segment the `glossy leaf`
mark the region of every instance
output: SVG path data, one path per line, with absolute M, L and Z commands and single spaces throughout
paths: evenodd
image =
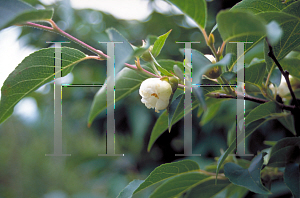
M 265 153 L 261 153 L 255 157 L 252 161 L 248 169 L 245 169 L 238 165 L 234 163 L 226 163 L 224 166 L 224 172 L 226 177 L 233 183 L 237 185 L 245 187 L 251 191 L 256 193 L 263 194 L 271 194 L 271 193 L 267 188 L 262 185 L 261 181 L 261 177 L 260 173 L 263 165 L 264 160 L 263 157 L 267 154 Z
M 1 17 L 0 25 L 0 29 L 2 29 L 12 25 L 19 24 L 27 22 L 41 21 L 45 21 L 51 19 L 53 14 L 53 10 L 48 10 L 42 9 L 38 10 L 28 4 L 21 1 L 15 0 L 0 0 L 0 19 Z
M 149 76 L 128 68 L 124 68 L 116 75 L 115 84 L 115 102 L 116 102 L 127 96 L 138 89 L 143 81 L 150 77 Z M 112 105 L 114 104 L 113 101 L 108 102 L 108 104 L 107 104 L 106 99 L 106 84 L 104 84 L 99 90 L 94 97 L 94 98 L 90 111 L 88 120 L 88 124 L 90 125 L 98 114 L 102 112 L 102 111 L 106 109 L 107 105 Z M 158 63 L 164 68 L 169 71 L 172 71 L 173 66 L 176 64 L 179 68 L 183 70 L 183 65 L 181 62 L 170 60 L 159 60 Z M 144 68 L 149 71 L 154 72 L 151 67 L 148 63 Z
M 140 184 L 144 182 L 144 180 L 134 180 L 128 184 L 120 193 L 117 197 L 118 198 L 131 198 L 133 194 L 133 193 L 140 185 Z
M 242 36 L 254 35 L 259 36 L 264 36 L 266 33 L 265 23 L 258 17 L 253 14 L 247 12 L 237 11 L 230 11 L 226 10 L 228 11 L 221 11 L 217 16 L 218 29 L 224 42 L 227 42 L 236 38 L 238 38 Z
M 218 194 L 219 193 L 231 184 L 228 180 L 219 180 L 218 184 L 216 185 L 214 182 L 214 180 L 210 180 L 200 184 L 195 187 L 188 193 L 187 198 L 199 198 L 199 195 L 201 195 L 201 198 L 210 198 Z
M 123 42 L 121 43 L 116 43 L 115 46 L 114 50 L 115 60 L 115 73 L 117 74 L 123 67 L 125 62 L 129 60 L 132 56 L 134 52 L 133 48 L 124 36 L 120 34 L 117 30 L 113 28 L 110 28 L 106 30 L 106 31 L 109 37 L 110 41 L 117 42 Z
M 255 85 L 259 87 L 263 86 L 262 85 L 262 81 L 263 81 L 266 69 L 266 64 L 264 63 L 258 63 L 254 64 L 249 66 L 250 67 L 245 68 L 245 81 L 246 83 L 250 83 Z
M 268 164 L 268 166 L 277 167 L 283 167 L 289 163 L 300 162 L 300 154 L 299 156 L 300 148 L 300 138 L 298 137 L 286 137 L 288 138 L 284 138 L 277 142 L 278 143 L 274 146 L 273 146 L 270 154 L 270 158 Z
M 166 39 L 167 39 L 169 34 L 170 34 L 172 30 L 171 30 L 166 33 L 158 37 L 156 41 L 154 43 L 152 53 L 153 56 L 156 57 L 159 55 L 165 43 Z
M 157 183 L 165 180 L 172 177 L 187 174 L 185 173 L 193 172 L 199 170 L 200 170 L 199 165 L 195 162 L 191 160 L 184 160 L 180 161 L 171 163 L 167 163 L 159 166 L 153 171 L 150 174 L 145 180 L 134 192 L 134 194 Z
M 246 117 L 245 120 L 246 124 L 250 124 L 250 123 L 260 119 L 265 118 L 271 116 L 272 116 L 272 114 L 280 113 L 281 112 L 280 108 L 276 103 L 271 101 L 272 102 L 269 102 L 262 104 L 258 106 L 252 110 L 250 112 Z
M 152 130 L 147 150 L 150 151 L 154 143 L 160 136 L 160 135 L 168 129 L 168 116 L 167 111 L 164 111 L 159 117 L 156 121 L 156 122 Z M 178 121 L 184 117 L 184 111 L 179 111 L 177 110 L 174 114 L 173 116 L 171 125 L 173 125 L 178 122 Z M 193 110 L 198 107 L 199 103 L 196 98 L 192 95 L 192 110 Z M 183 102 L 181 102 L 178 104 L 183 106 Z
M 204 0 L 188 0 L 184 1 L 178 0 L 169 0 L 170 2 L 176 6 L 185 14 L 195 21 L 201 29 L 204 29 L 206 25 L 207 17 L 207 10 L 206 1 Z
M 1 89 L 0 117 L 0 124 L 6 119 L 13 113 L 13 109 L 16 104 L 23 98 L 43 85 L 53 80 L 54 80 L 54 64 L 55 54 L 54 56 L 55 48 L 47 48 L 35 52 L 26 57 L 15 69 L 8 77 L 5 81 Z M 88 58 L 86 55 L 80 51 L 72 48 L 62 47 L 61 52 L 63 58 L 61 62 L 62 66 L 62 76 L 64 76 L 71 72 L 74 66 L 78 63 Z
M 272 21 L 266 26 L 267 30 L 267 37 L 269 42 L 272 46 L 276 45 L 279 41 L 283 34 L 283 32 L 281 28 L 277 22 L 276 21 Z
M 200 173 L 195 172 L 193 173 L 186 173 L 173 178 L 163 184 L 154 191 L 150 196 L 150 198 L 172 198 L 177 197 L 181 195 L 185 192 L 191 189 L 200 184 L 213 179 L 213 177 L 212 176 L 208 176 Z
M 295 163 L 291 163 L 293 164 L 288 164 L 285 169 L 284 174 L 284 181 L 285 183 L 291 191 L 294 197 L 295 198 L 296 198 L 300 197 L 300 173 L 299 164 Z

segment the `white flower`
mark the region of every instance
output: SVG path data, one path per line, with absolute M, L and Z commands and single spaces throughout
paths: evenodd
M 145 105 L 148 109 L 153 108 L 155 108 L 155 112 L 159 113 L 159 109 L 160 110 L 166 109 L 169 103 L 169 100 L 172 93 L 172 89 L 171 85 L 167 82 L 159 79 L 160 78 L 149 78 L 142 82 L 141 87 L 140 85 L 139 93 L 142 97 L 141 102 L 145 104 Z
M 284 77 L 282 75 L 281 77 L 281 82 L 278 88 L 277 89 L 277 93 L 280 97 L 284 99 L 285 96 L 290 93 L 286 82 Z M 272 83 L 269 87 L 273 92 L 275 95 L 275 89 Z M 292 78 L 292 77 L 290 74 L 289 77 L 290 81 Z
M 208 54 L 203 55 L 213 63 L 213 64 L 216 63 L 216 60 L 214 56 L 209 54 Z

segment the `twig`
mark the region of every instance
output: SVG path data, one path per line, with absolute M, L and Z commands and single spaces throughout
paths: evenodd
M 289 78 L 289 73 L 288 71 L 284 71 L 282 67 L 278 61 L 274 54 L 273 49 L 267 38 L 266 37 L 266 41 L 268 45 L 269 49 L 268 55 L 275 63 L 279 69 L 281 73 L 284 77 L 288 86 L 290 93 L 294 101 L 297 108 L 299 108 L 299 105 L 295 95 L 292 89 L 291 84 Z
M 244 97 L 244 94 L 240 93 L 237 92 L 237 97 L 235 96 L 219 93 L 211 93 L 207 95 L 207 96 L 215 98 L 229 98 L 233 99 L 242 98 L 245 100 L 246 100 L 262 104 L 270 101 L 268 100 L 267 100 L 259 98 L 253 97 L 254 96 L 246 95 Z M 289 110 L 287 111 L 292 111 L 296 110 L 297 107 L 296 106 L 286 105 L 280 103 L 277 105 L 280 105 L 282 109 Z

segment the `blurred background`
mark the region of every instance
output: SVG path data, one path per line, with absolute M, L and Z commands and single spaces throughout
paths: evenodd
M 147 109 L 140 101 L 140 97 L 137 91 L 117 103 L 115 111 L 116 127 L 116 153 L 126 155 L 122 157 L 98 157 L 98 154 L 104 154 L 106 147 L 106 111 L 102 112 L 94 121 L 91 127 L 87 128 L 87 118 L 93 98 L 99 87 L 73 87 L 63 88 L 63 151 L 73 156 L 69 157 L 45 157 L 45 154 L 53 153 L 54 108 L 53 83 L 42 87 L 19 102 L 15 108 L 13 115 L 0 125 L 0 197 L 40 197 L 47 198 L 116 197 L 123 188 L 134 179 L 145 179 L 154 168 L 164 163 L 184 159 L 175 156 L 176 153 L 183 153 L 183 119 L 173 126 L 171 133 L 165 132 L 156 142 L 151 151 L 147 153 L 147 147 L 152 128 L 159 115 L 152 110 Z M 210 53 L 200 32 L 192 21 L 175 8 L 164 1 L 158 0 L 114 0 L 110 1 L 94 0 L 85 1 L 75 0 L 56 1 L 52 0 L 25 0 L 38 9 L 47 8 L 54 8 L 54 20 L 60 28 L 97 49 L 99 41 L 107 41 L 108 37 L 105 32 L 105 28 L 114 27 L 133 45 L 140 46 L 147 35 L 161 35 L 172 29 L 171 33 L 158 59 L 170 59 L 183 61 L 183 57 L 178 50 L 184 47 L 174 42 L 179 41 L 201 41 L 200 45 L 195 43 L 192 47 L 206 54 Z M 235 125 L 235 100 L 229 100 L 211 110 L 213 116 L 205 121 L 200 123 L 203 116 L 197 117 L 197 111 L 193 111 L 193 153 L 201 154 L 201 157 L 191 157 L 190 159 L 197 161 L 202 169 L 207 165 L 214 162 L 214 157 L 219 157 L 222 149 L 226 151 L 228 130 Z M 28 55 L 38 49 L 52 47 L 45 41 L 68 41 L 63 37 L 56 34 L 28 27 L 11 27 L 0 31 L 0 63 L 1 67 L 0 80 L 1 86 L 11 71 Z M 64 77 L 63 83 L 74 84 L 104 83 L 106 76 L 106 61 L 87 60 L 77 65 L 71 73 Z M 285 136 L 292 136 L 278 121 L 271 121 L 259 128 L 247 141 L 247 153 L 254 154 L 268 147 L 263 144 L 263 140 L 277 140 Z M 239 1 L 221 0 L 207 1 L 208 9 L 208 19 L 206 31 L 210 32 L 215 24 L 215 17 L 220 10 L 229 8 Z M 278 180 L 278 193 L 271 197 L 289 196 L 287 188 Z M 80 49 L 87 54 L 92 55 L 89 51 L 72 42 L 64 46 Z M 148 197 L 153 188 L 140 193 L 137 197 Z M 216 46 L 222 45 L 219 34 L 215 30 Z M 253 103 L 246 103 L 247 109 L 252 109 L 257 105 Z M 255 197 L 251 192 L 245 197 Z M 267 131 L 274 131 L 270 135 Z

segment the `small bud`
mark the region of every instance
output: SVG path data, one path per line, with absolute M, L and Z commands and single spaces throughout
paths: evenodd
M 216 66 L 216 67 L 211 68 L 205 72 L 207 73 L 203 74 L 212 79 L 215 79 L 219 77 L 222 73 L 221 67 L 220 66 Z M 216 63 L 216 60 L 214 56 L 207 54 L 203 56 L 207 57 L 206 58 L 210 60 L 212 64 Z
M 208 46 L 213 46 L 214 42 L 215 44 L 215 39 L 213 34 L 212 33 L 209 35 L 208 42 Z
M 150 51 L 151 53 L 153 49 L 153 45 L 151 45 L 148 49 L 148 50 L 143 53 L 141 57 L 143 60 L 148 62 L 152 61 L 152 58 L 149 52 Z

